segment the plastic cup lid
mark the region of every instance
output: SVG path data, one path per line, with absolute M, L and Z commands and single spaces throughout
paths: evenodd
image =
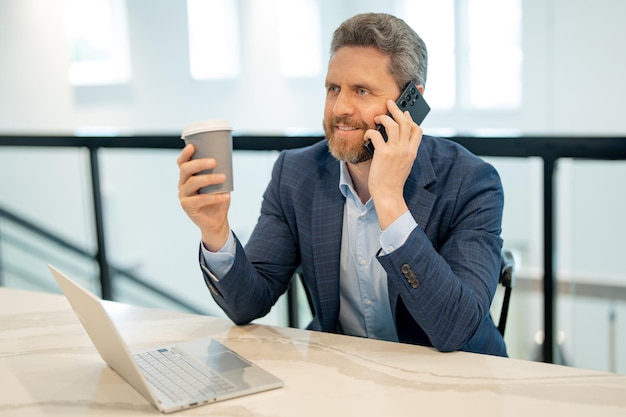
M 232 127 L 227 120 L 219 119 L 221 120 L 213 120 L 203 121 L 192 123 L 184 127 L 182 132 L 181 139 L 184 139 L 189 136 L 195 134 L 204 132 L 224 130 L 228 130 L 232 131 Z

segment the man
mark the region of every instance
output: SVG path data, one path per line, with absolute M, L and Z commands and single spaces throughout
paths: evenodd
M 347 20 L 334 32 L 326 80 L 324 127 L 327 140 L 305 148 L 282 152 L 276 161 L 270 183 L 264 195 L 260 218 L 244 250 L 230 228 L 227 217 L 231 194 L 198 194 L 198 188 L 224 181 L 224 175 L 193 175 L 216 165 L 212 158 L 191 160 L 194 148 L 187 145 L 178 158 L 180 172 L 179 198 L 184 211 L 200 229 L 202 240 L 200 260 L 205 280 L 216 302 L 235 323 L 244 324 L 267 314 L 280 295 L 285 292 L 296 269 L 301 268 L 304 284 L 312 300 L 314 318 L 308 329 L 432 346 L 441 351 L 461 350 L 506 356 L 505 343 L 488 313 L 498 281 L 502 241 L 500 237 L 503 202 L 502 184 L 494 168 L 451 141 L 422 135 L 422 129 L 394 103 L 404 85 L 413 80 L 422 93 L 426 79 L 427 55 L 423 41 L 403 20 L 384 14 L 361 14 Z M 389 137 L 387 143 L 375 128 L 383 124 Z M 376 149 L 372 157 L 363 144 L 369 139 Z

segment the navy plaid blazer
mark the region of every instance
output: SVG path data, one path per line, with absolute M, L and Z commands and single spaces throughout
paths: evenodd
M 500 235 L 504 198 L 500 178 L 495 168 L 454 142 L 424 135 L 412 171 L 405 185 L 404 193 L 407 204 L 418 225 L 403 246 L 389 254 L 376 256 L 388 275 L 389 302 L 400 342 L 431 346 L 441 351 L 460 350 L 506 356 L 505 344 L 490 315 L 490 306 L 498 283 L 502 242 Z M 340 255 L 344 200 L 339 188 L 339 163 L 329 154 L 326 139 L 312 146 L 281 152 L 274 166 L 271 180 L 265 192 L 258 222 L 244 250 L 238 239 L 234 265 L 227 275 L 218 280 L 209 275 L 200 256 L 206 282 L 216 302 L 235 323 L 244 324 L 267 314 L 276 301 L 287 289 L 295 271 L 301 267 L 304 284 L 311 298 L 314 318 L 308 329 L 338 333 Z

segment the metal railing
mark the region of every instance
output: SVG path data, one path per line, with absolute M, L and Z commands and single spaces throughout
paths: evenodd
M 19 227 L 20 230 L 29 232 L 39 240 L 47 242 L 58 248 L 62 249 L 79 258 L 77 259 L 97 262 L 98 260 L 95 254 L 91 253 L 68 240 L 64 239 L 42 227 L 31 222 L 4 208 L 0 207 L 0 219 Z M 111 274 L 108 278 L 108 287 L 111 292 L 111 275 L 116 275 L 126 278 L 131 282 L 165 299 L 171 303 L 191 312 L 200 314 L 205 313 L 179 298 L 174 296 L 152 284 L 146 279 L 139 276 L 131 271 L 108 264 L 106 269 Z M 10 244 L 31 254 L 37 258 L 43 258 L 49 254 L 43 254 L 38 245 L 32 245 L 29 240 L 7 233 L 4 236 L 0 227 L 0 243 Z M 0 252 L 0 285 L 2 285 L 4 280 L 2 278 L 5 269 L 8 269 L 8 262 L 4 261 Z M 112 299 L 111 293 L 105 299 Z
M 478 137 L 459 136 L 448 138 L 461 144 L 475 154 L 486 157 L 540 157 L 543 162 L 543 265 L 544 272 L 543 283 L 544 330 L 543 361 L 554 362 L 555 342 L 556 267 L 553 256 L 557 243 L 554 236 L 555 218 L 555 173 L 558 161 L 562 158 L 572 158 L 596 160 L 626 160 L 626 137 L 565 137 L 535 136 L 513 137 Z M 103 298 L 110 299 L 112 295 L 111 280 L 111 266 L 107 259 L 103 222 L 102 198 L 100 188 L 100 171 L 98 161 L 98 150 L 102 148 L 125 148 L 180 149 L 183 143 L 177 135 L 145 135 L 105 137 L 89 136 L 47 136 L 7 135 L 0 137 L 0 146 L 39 147 L 57 147 L 88 148 L 90 156 L 90 166 L 97 245 L 97 250 L 94 256 L 99 266 L 101 291 Z M 241 136 L 234 137 L 234 150 L 280 150 L 310 145 L 324 138 L 320 136 Z

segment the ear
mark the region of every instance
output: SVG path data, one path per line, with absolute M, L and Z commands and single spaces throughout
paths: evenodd
M 420 84 L 418 86 L 417 84 L 417 88 L 422 96 L 424 93 L 424 86 Z

